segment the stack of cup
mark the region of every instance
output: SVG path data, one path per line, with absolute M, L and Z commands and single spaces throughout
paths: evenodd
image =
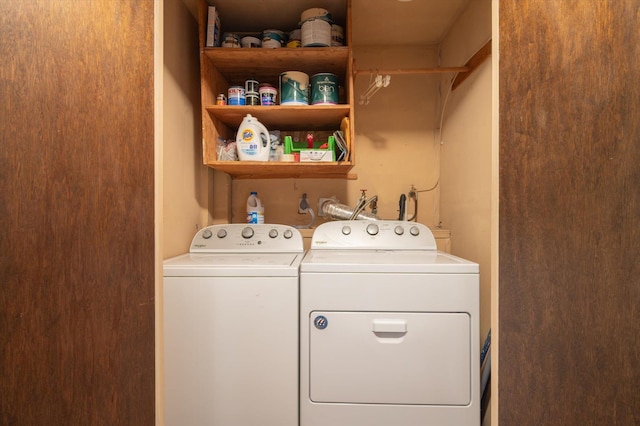
M 245 87 L 246 105 L 260 105 L 259 85 L 258 81 L 251 79 L 245 81 Z

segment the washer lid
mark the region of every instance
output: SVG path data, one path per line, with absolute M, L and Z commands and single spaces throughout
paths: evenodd
M 164 276 L 184 276 L 207 277 L 226 276 L 247 277 L 274 276 L 272 277 L 298 276 L 299 266 L 302 259 L 302 253 L 189 253 L 169 259 L 164 261 Z
M 475 274 L 479 273 L 479 264 L 439 251 L 426 250 L 422 251 L 382 250 L 313 250 L 308 251 L 301 263 L 300 272 L 305 273 L 317 272 L 326 273 L 342 273 L 347 272 L 370 273 L 436 273 L 440 274 L 453 273 Z

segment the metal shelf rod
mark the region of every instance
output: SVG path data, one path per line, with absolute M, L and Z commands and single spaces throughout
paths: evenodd
M 427 68 L 405 69 L 358 69 L 354 70 L 354 75 L 363 74 L 384 74 L 389 75 L 412 74 L 424 74 L 447 73 L 454 73 L 465 72 L 469 71 L 469 67 L 439 67 L 435 68 Z

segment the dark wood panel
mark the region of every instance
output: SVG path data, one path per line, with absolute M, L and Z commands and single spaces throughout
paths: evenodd
M 499 329 L 499 423 L 509 425 L 640 425 L 640 201 L 640 32 L 640 3 L 635 0 L 598 1 L 560 0 L 527 0 L 519 1 L 500 1 L 500 96 Z
M 117 424 L 150 425 L 154 423 L 154 297 L 153 104 L 153 0 L 127 1 L 12 0 L 0 2 L 0 133 L 0 366 L 0 425 L 113 425 Z

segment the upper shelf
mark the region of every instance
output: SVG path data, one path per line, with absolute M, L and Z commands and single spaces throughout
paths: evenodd
M 278 129 L 301 130 L 317 129 L 322 130 L 335 130 L 340 128 L 341 120 L 349 115 L 350 105 L 325 105 L 291 106 L 284 105 L 272 106 L 224 106 L 212 105 L 206 106 L 206 110 L 214 117 L 224 124 L 232 128 L 238 128 L 247 114 L 251 114 L 269 128 Z
M 204 48 L 204 55 L 211 60 L 215 67 L 225 78 L 231 84 L 243 83 L 246 76 L 251 75 L 260 82 L 275 81 L 283 71 L 302 71 L 310 76 L 317 73 L 328 72 L 343 77 L 346 73 L 349 56 L 349 48 L 346 46 L 336 47 L 280 48 L 275 49 L 255 48 Z

